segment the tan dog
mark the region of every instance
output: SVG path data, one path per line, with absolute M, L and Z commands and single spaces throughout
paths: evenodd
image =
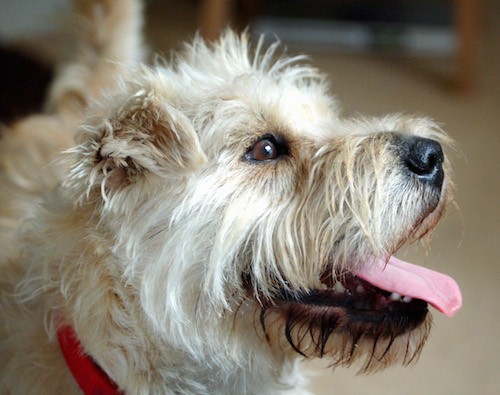
M 167 64 L 150 68 L 137 64 L 141 57 L 140 6 L 133 0 L 76 1 L 82 32 L 74 62 L 63 66 L 53 86 L 47 113 L 29 118 L 4 131 L 0 149 L 1 302 L 0 309 L 0 393 L 5 394 L 78 394 L 79 386 L 87 393 L 167 394 L 174 393 L 274 394 L 282 392 L 306 393 L 298 363 L 306 357 L 328 357 L 332 364 L 349 365 L 359 360 L 361 371 L 380 369 L 396 362 L 409 363 L 418 356 L 430 329 L 427 303 L 452 316 L 462 303 L 457 285 L 446 276 L 398 260 L 392 256 L 404 243 L 418 240 L 433 229 L 443 212 L 451 187 L 440 143 L 449 140 L 430 119 L 394 115 L 381 118 L 343 119 L 322 75 L 296 58 L 277 57 L 278 45 L 251 51 L 247 37 L 228 32 L 212 46 L 198 38 Z

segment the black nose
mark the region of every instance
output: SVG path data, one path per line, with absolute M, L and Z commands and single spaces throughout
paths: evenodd
M 443 182 L 444 176 L 443 166 L 444 156 L 441 146 L 436 140 L 413 136 L 412 137 L 406 138 L 403 144 L 404 148 L 404 152 L 403 157 L 404 163 L 409 171 L 414 174 L 422 181 L 430 184 L 437 188 L 441 188 Z

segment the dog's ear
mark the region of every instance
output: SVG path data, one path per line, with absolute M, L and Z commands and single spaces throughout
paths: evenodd
M 185 175 L 201 167 L 206 160 L 197 135 L 189 119 L 177 108 L 167 102 L 167 100 L 150 92 L 140 91 L 125 100 L 111 112 L 111 116 L 104 116 L 84 127 L 84 141 L 77 149 L 80 155 L 73 170 L 87 168 L 86 176 L 76 175 L 77 179 L 87 178 L 86 185 L 87 191 L 95 186 L 99 185 L 105 198 L 110 193 L 117 192 L 140 182 L 149 181 L 156 177 L 177 177 Z M 87 165 L 82 167 L 83 162 Z

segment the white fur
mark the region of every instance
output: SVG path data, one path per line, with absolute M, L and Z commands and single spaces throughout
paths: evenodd
M 270 317 L 269 342 L 259 323 L 260 301 L 282 288 L 295 292 L 314 288 L 329 259 L 346 270 L 354 270 L 371 257 L 389 256 L 408 235 L 428 198 L 426 192 L 406 179 L 391 149 L 391 132 L 446 139 L 437 126 L 428 119 L 395 115 L 382 118 L 344 120 L 322 74 L 302 61 L 279 54 L 278 43 L 265 50 L 261 40 L 253 53 L 247 37 L 228 32 L 213 46 L 197 38 L 169 62 L 152 67 L 134 66 L 139 50 L 137 2 L 93 1 L 99 7 L 110 7 L 94 22 L 92 7 L 83 12 L 90 26 L 107 26 L 113 33 L 109 42 L 89 47 L 97 53 L 79 58 L 56 79 L 50 103 L 56 113 L 13 126 L 14 131 L 32 121 L 53 133 L 44 123 L 57 123 L 63 138 L 56 142 L 52 133 L 40 139 L 48 148 L 38 161 L 24 157 L 22 165 L 9 149 L 20 137 L 10 130 L 3 146 L 1 189 L 9 192 L 1 197 L 7 208 L 2 213 L 2 292 L 0 342 L 0 393 L 75 393 L 77 388 L 61 358 L 54 333 L 61 324 L 72 324 L 85 350 L 127 394 L 206 393 L 247 394 L 305 393 L 305 382 L 298 368 L 301 357 L 285 342 L 279 316 Z M 279 133 L 291 143 L 290 157 L 273 164 L 250 163 L 244 159 L 245 152 L 264 133 Z M 28 153 L 38 131 L 33 126 L 22 141 Z M 344 352 L 332 341 L 326 353 L 334 359 Z M 419 344 L 422 333 L 402 338 L 401 344 Z M 67 79 L 76 72 L 86 81 L 76 85 Z M 241 277 L 251 274 L 253 289 L 247 289 Z M 65 148 L 66 158 L 46 167 Z M 25 164 L 29 170 L 26 182 L 18 173 Z M 394 351 L 384 362 L 403 359 Z M 76 146 L 71 142 L 78 129 Z

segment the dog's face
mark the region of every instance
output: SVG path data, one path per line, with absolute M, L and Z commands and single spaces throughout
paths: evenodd
M 333 362 L 347 365 L 366 355 L 364 369 L 386 366 L 393 361 L 408 363 L 418 354 L 429 331 L 428 302 L 450 315 L 457 306 L 457 300 L 445 301 L 432 290 L 427 294 L 414 282 L 417 271 L 391 257 L 405 242 L 419 240 L 433 228 L 442 214 L 451 189 L 440 143 L 447 139 L 429 119 L 396 116 L 348 120 L 340 118 L 336 102 L 329 96 L 323 77 L 310 67 L 296 65 L 289 58 L 272 63 L 273 50 L 250 59 L 245 40 L 228 34 L 212 49 L 197 41 L 174 66 L 142 71 L 124 86 L 123 92 L 102 106 L 84 128 L 82 142 L 74 151 L 75 164 L 65 186 L 105 234 L 123 279 L 138 292 L 138 305 L 152 328 L 177 349 L 185 350 L 197 358 L 214 350 L 245 359 L 249 353 L 267 353 L 278 359 L 289 355 L 330 356 Z M 433 286 L 452 287 L 445 278 L 421 269 L 420 278 L 428 276 Z

